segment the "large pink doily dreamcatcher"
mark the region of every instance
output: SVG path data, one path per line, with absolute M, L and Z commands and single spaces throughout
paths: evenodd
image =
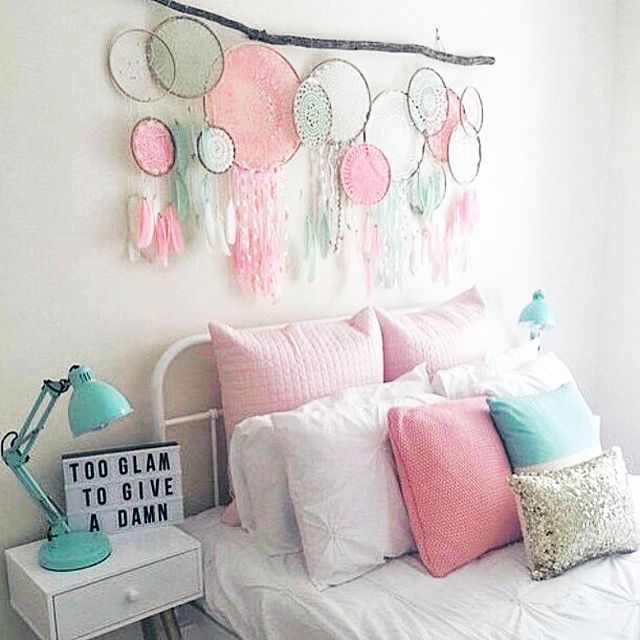
M 261 45 L 248 44 L 235 47 L 226 54 L 224 71 L 219 83 L 204 98 L 205 115 L 209 124 L 224 129 L 232 138 L 235 150 L 234 165 L 231 174 L 231 193 L 233 205 L 229 214 L 236 216 L 235 237 L 232 252 L 235 270 L 242 288 L 260 296 L 275 298 L 279 292 L 279 276 L 282 269 L 282 255 L 280 247 L 286 216 L 280 194 L 279 167 L 290 159 L 297 149 L 299 142 L 293 118 L 294 99 L 299 83 L 297 73 L 285 58 L 271 48 Z

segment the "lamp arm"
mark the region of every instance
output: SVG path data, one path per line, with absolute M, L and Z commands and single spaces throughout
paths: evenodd
M 64 513 L 48 494 L 43 489 L 23 463 L 15 466 L 5 459 L 8 465 L 33 499 L 40 504 L 45 512 L 51 528 L 50 535 L 58 535 L 62 533 L 71 531 Z
M 67 380 L 53 381 L 45 380 L 40 392 L 19 433 L 9 432 L 5 437 L 15 434 L 13 441 L 8 449 L 2 452 L 2 458 L 23 485 L 31 497 L 40 504 L 45 512 L 51 527 L 51 533 L 55 535 L 70 530 L 65 514 L 47 494 L 26 467 L 29 459 L 29 454 L 38 436 L 44 429 L 49 416 L 61 394 L 68 390 L 69 384 Z M 47 396 L 49 396 L 49 401 L 35 427 L 31 427 L 32 422 Z

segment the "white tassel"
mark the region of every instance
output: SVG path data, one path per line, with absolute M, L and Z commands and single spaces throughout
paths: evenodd
M 127 249 L 128 257 L 131 262 L 138 262 L 142 255 L 136 246 L 137 222 L 137 213 L 139 198 L 136 196 L 130 196 L 128 203 L 128 238 Z
M 224 233 L 227 245 L 233 246 L 235 244 L 237 232 L 237 219 L 235 207 L 232 199 L 230 199 L 226 214 Z

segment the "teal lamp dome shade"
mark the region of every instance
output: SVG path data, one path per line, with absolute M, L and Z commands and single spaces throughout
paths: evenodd
M 519 318 L 519 322 L 529 324 L 544 329 L 555 327 L 555 319 L 542 291 L 538 290 L 533 293 L 532 301 L 522 310 Z
M 113 422 L 128 415 L 132 412 L 132 408 L 126 397 L 111 385 L 95 379 L 90 368 L 76 365 L 69 370 L 69 378 L 73 391 L 68 407 L 68 417 L 70 428 L 74 436 L 101 429 Z

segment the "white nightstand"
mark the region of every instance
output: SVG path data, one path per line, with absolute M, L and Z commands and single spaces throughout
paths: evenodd
M 6 556 L 12 605 L 41 640 L 86 640 L 162 612 L 170 612 L 163 617 L 168 637 L 180 637 L 176 626 L 172 626 L 173 616 L 172 608 L 202 596 L 202 565 L 200 542 L 175 527 L 169 526 L 123 533 L 109 536 L 113 551 L 107 560 L 93 567 L 72 572 L 53 572 L 38 566 L 37 555 L 41 541 L 6 550 Z M 146 638 L 152 635 L 156 624 L 146 620 L 142 625 Z

